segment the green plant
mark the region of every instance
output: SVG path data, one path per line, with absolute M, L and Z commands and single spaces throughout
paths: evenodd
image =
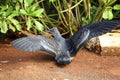
M 44 30 L 44 26 L 41 24 L 39 19 L 42 18 L 42 14 L 44 11 L 44 9 L 39 7 L 39 2 L 34 2 L 34 0 L 24 0 L 24 2 L 21 1 L 19 5 L 21 4 L 22 5 L 20 9 L 20 16 L 22 16 L 22 18 L 25 22 L 27 27 L 27 29 L 29 32 L 31 28 L 35 30 L 37 30 L 41 32 Z
M 102 21 L 100 20 L 106 19 L 110 20 L 117 17 L 119 15 L 120 11 L 120 4 L 116 4 L 114 3 L 118 0 L 97 0 L 99 1 L 91 0 L 68 0 L 70 1 L 66 0 L 63 1 L 59 0 L 49 0 L 53 5 L 57 11 L 58 20 L 59 24 L 62 24 L 62 28 L 65 29 L 62 31 L 66 30 L 64 34 L 69 33 L 70 31 L 71 35 L 75 29 L 75 31 L 81 26 L 79 25 L 84 25 L 94 22 Z M 81 20 L 82 18 L 82 22 Z
M 0 29 L 2 33 L 6 33 L 10 28 L 14 33 L 17 29 L 19 31 L 24 30 L 28 31 L 32 31 L 37 34 L 37 30 L 40 34 L 44 29 L 44 27 L 40 22 L 41 17 L 42 19 L 42 14 L 44 11 L 44 9 L 39 7 L 39 2 L 43 1 L 41 0 L 38 2 L 36 1 L 35 3 L 34 0 L 14 0 L 16 1 L 11 1 L 12 3 L 8 5 L 2 6 L 0 6 Z
M 105 5 L 105 9 L 103 13 L 103 17 L 104 19 L 108 19 L 109 20 L 113 19 L 114 17 L 116 17 L 116 15 L 118 15 L 120 13 L 120 11 L 117 11 L 117 12 L 119 12 L 119 13 L 116 13 L 116 11 L 115 10 L 120 10 L 120 4 L 115 4 L 114 6 L 113 4 L 118 0 L 106 0 L 106 2 L 104 2 L 103 0 L 102 1 L 104 2 Z M 114 12 L 113 11 L 114 10 Z M 113 5 L 113 6 L 112 6 Z
M 19 15 L 17 11 L 13 10 L 13 7 L 11 6 L 6 5 L 4 6 L 0 6 L 0 17 L 1 15 L 0 20 L 0 29 L 2 33 L 5 33 L 9 30 L 7 29 L 11 29 L 14 33 L 15 32 L 17 28 L 18 31 L 20 31 L 22 27 L 21 26 L 17 20 L 13 18 Z
M 118 16 L 120 12 L 120 7 L 119 6 L 120 4 L 116 4 L 114 3 L 118 0 L 100 0 L 96 1 L 94 0 L 88 1 L 90 0 L 84 0 L 84 4 L 81 6 L 83 10 L 82 15 L 81 13 L 83 24 L 84 25 L 94 22 L 96 22 L 100 21 L 104 19 L 110 20 L 114 18 L 118 17 Z
M 49 29 L 53 27 L 58 27 L 62 35 L 72 35 L 81 25 L 85 25 L 90 23 L 100 21 L 104 19 L 108 19 L 110 20 L 114 18 L 120 17 L 120 4 L 118 4 L 114 3 L 118 0 L 97 0 L 99 1 L 91 0 L 51 0 L 47 1 L 43 0 L 10 0 L 12 1 L 7 0 L 1 2 L 5 4 L 4 5 L 3 7 L 1 3 L 0 6 L 0 29 L 2 33 L 6 33 L 7 31 L 11 29 L 13 32 L 17 31 L 21 31 L 21 32 L 25 31 L 29 33 L 37 34 L 41 34 L 44 30 L 45 29 Z
M 79 6 L 83 0 L 77 1 L 79 0 L 68 0 L 70 1 L 66 0 L 63 1 L 59 0 L 49 0 L 50 4 L 51 2 L 54 7 L 55 11 L 55 13 L 47 15 L 47 14 L 46 12 L 47 17 L 46 15 L 48 21 L 50 22 L 47 22 L 53 26 L 53 27 L 57 27 L 62 31 L 62 35 L 64 35 L 70 33 L 71 33 L 71 35 L 80 27 L 81 23 L 81 17 L 80 10 Z M 43 6 L 45 6 L 44 4 Z M 54 18 L 52 17 L 56 17 Z M 57 20 L 56 18 L 57 17 Z

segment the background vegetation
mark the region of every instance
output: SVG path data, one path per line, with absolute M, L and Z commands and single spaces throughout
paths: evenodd
M 74 32 L 78 30 L 79 27 L 81 27 L 81 25 L 85 25 L 90 23 L 100 21 L 104 19 L 105 20 L 111 20 L 115 18 L 120 18 L 120 2 L 117 0 L 0 0 L 0 32 L 5 34 L 8 33 L 13 33 L 20 32 L 20 33 L 28 35 L 29 34 L 33 34 L 38 35 L 36 34 L 41 34 L 46 30 L 51 29 L 49 28 L 55 27 L 59 28 L 60 31 L 62 35 L 66 35 L 69 36 L 73 35 Z

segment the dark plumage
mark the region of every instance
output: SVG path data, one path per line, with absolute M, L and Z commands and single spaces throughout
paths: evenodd
M 15 40 L 11 42 L 15 48 L 26 51 L 34 52 L 40 50 L 46 51 L 47 52 L 54 56 L 57 63 L 60 64 L 69 64 L 71 61 L 73 56 L 74 57 L 76 55 L 78 50 L 83 47 L 86 42 L 90 39 L 97 36 L 104 34 L 111 31 L 113 29 L 117 28 L 117 27 L 120 23 L 120 21 L 118 20 L 115 20 L 111 21 L 105 21 L 89 24 L 80 28 L 73 36 L 68 39 L 65 39 L 62 37 L 57 29 L 57 28 L 50 29 L 50 31 L 49 32 L 53 34 L 55 38 L 55 40 L 53 40 L 47 37 L 39 35 L 35 36 L 31 36 L 25 37 L 18 39 Z

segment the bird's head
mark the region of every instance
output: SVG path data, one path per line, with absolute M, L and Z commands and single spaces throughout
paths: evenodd
M 68 50 L 65 54 L 65 52 L 62 52 L 58 55 L 57 55 L 55 59 L 56 59 L 57 64 L 64 65 L 70 64 L 72 60 L 71 56 L 70 55 Z
M 58 31 L 58 29 L 57 28 L 53 28 L 45 31 L 48 32 L 52 34 L 56 34 Z

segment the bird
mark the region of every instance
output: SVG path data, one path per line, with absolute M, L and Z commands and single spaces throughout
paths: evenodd
M 117 28 L 120 24 L 120 20 L 104 20 L 104 21 L 88 24 L 79 28 L 77 32 L 75 32 L 75 34 L 69 38 L 67 39 L 63 38 L 57 28 L 53 28 L 47 31 L 54 35 L 55 40 L 54 38 L 54 40 L 42 35 L 30 36 L 20 38 L 12 41 L 11 44 L 16 48 L 20 50 L 32 52 L 39 51 L 39 50 L 44 51 L 51 55 L 55 58 L 56 63 L 62 65 L 66 65 L 71 63 L 73 58 L 76 56 L 79 49 L 83 48 L 87 41 L 94 37 L 96 37 L 111 31 L 112 30 Z

